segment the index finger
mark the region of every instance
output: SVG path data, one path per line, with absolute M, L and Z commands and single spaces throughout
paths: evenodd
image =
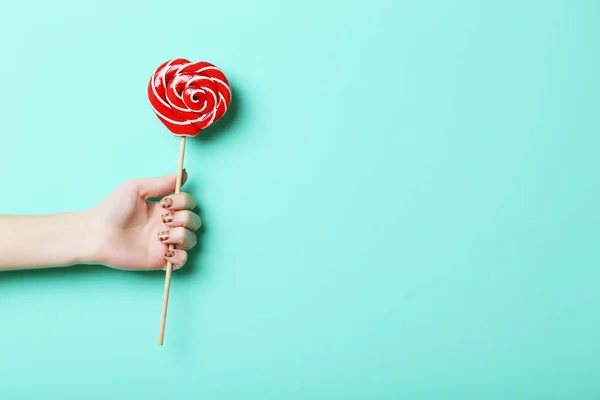
M 189 194 L 184 192 L 180 192 L 164 197 L 160 202 L 162 208 L 170 210 L 193 210 L 196 206 L 196 202 L 193 196 Z

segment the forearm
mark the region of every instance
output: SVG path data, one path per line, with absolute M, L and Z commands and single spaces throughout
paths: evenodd
M 95 230 L 89 212 L 77 212 L 51 215 L 31 216 L 0 216 L 0 271 L 50 267 L 62 267 L 82 263 L 90 263 L 94 261 L 96 249 L 96 242 L 94 238 Z

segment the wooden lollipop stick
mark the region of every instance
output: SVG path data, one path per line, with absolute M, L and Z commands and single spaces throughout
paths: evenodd
M 165 282 L 163 299 L 163 303 L 158 342 L 159 346 L 163 345 L 165 327 L 166 321 L 168 302 L 172 269 L 172 262 L 167 262 Z M 185 148 L 186 140 L 186 136 L 181 136 L 179 156 L 177 173 L 175 193 L 179 193 L 181 189 L 182 183 L 183 167 Z M 169 250 L 173 250 L 175 245 L 171 244 L 169 246 Z

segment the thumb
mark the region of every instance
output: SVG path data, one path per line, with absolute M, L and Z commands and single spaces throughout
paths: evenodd
M 155 198 L 167 195 L 172 193 L 175 191 L 176 183 L 176 174 L 173 174 L 165 176 L 153 178 L 138 179 L 138 191 L 141 197 L 146 198 Z M 188 175 L 185 168 L 182 173 L 182 186 L 187 180 Z

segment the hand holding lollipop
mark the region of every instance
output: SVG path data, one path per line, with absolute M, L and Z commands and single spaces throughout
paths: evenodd
M 225 75 L 215 66 L 207 62 L 199 62 L 193 63 L 187 60 L 178 58 L 166 62 L 159 66 L 152 76 L 148 86 L 148 95 L 152 108 L 157 116 L 174 135 L 181 137 L 176 183 L 176 193 L 180 193 L 186 140 L 187 136 L 195 136 L 224 115 L 231 101 L 231 91 Z M 159 336 L 159 346 L 163 343 L 172 267 L 172 263 L 167 262 L 165 284 Z M 174 246 L 170 245 L 168 249 L 172 250 Z

